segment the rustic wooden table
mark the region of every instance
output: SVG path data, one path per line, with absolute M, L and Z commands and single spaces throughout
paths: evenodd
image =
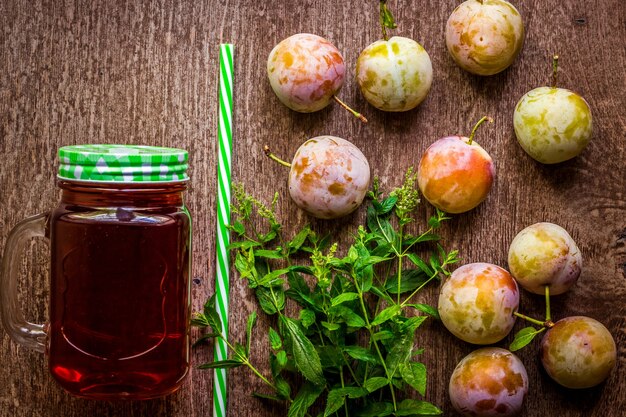
M 447 54 L 442 32 L 447 18 L 459 1 L 413 1 L 391 2 L 399 27 L 394 33 L 414 38 L 428 50 L 434 66 L 434 82 L 427 100 L 416 110 L 401 114 L 384 114 L 367 105 L 354 82 L 354 67 L 359 51 L 379 37 L 377 2 L 305 0 L 277 1 L 230 0 L 162 2 L 76 0 L 64 2 L 5 0 L 0 3 L 0 242 L 4 242 L 10 228 L 22 218 L 54 207 L 59 196 L 55 184 L 56 150 L 63 145 L 83 143 L 128 143 L 173 146 L 189 149 L 192 179 L 187 201 L 194 218 L 193 307 L 197 310 L 213 291 L 216 163 L 217 71 L 218 42 L 229 41 L 236 45 L 234 178 L 267 199 L 275 189 L 281 193 L 280 211 L 290 227 L 310 222 L 318 230 L 345 237 L 363 218 L 362 212 L 337 222 L 314 221 L 301 213 L 287 197 L 286 172 L 263 156 L 262 145 L 270 142 L 278 154 L 292 155 L 305 137 L 331 133 L 349 139 L 362 149 L 384 185 L 397 185 L 405 168 L 416 163 L 428 145 L 443 135 L 467 132 L 482 114 L 492 115 L 497 123 L 482 128 L 479 140 L 494 158 L 498 170 L 495 185 L 486 202 L 468 214 L 456 216 L 443 230 L 446 247 L 457 247 L 464 262 L 486 261 L 505 266 L 508 244 L 519 230 L 540 220 L 558 223 L 571 233 L 584 255 L 584 270 L 576 289 L 553 300 L 554 317 L 584 314 L 602 321 L 613 334 L 618 346 L 618 363 L 607 382 L 592 390 L 572 391 L 560 388 L 540 369 L 536 345 L 519 353 L 529 372 L 531 390 L 524 416 L 622 416 L 626 411 L 626 149 L 624 138 L 626 127 L 626 4 L 621 0 L 515 0 L 528 30 L 523 52 L 511 68 L 494 77 L 480 78 L 461 71 Z M 46 370 L 46 357 L 17 346 L 0 331 L 0 416 L 206 416 L 211 414 L 212 372 L 193 369 L 181 390 L 170 397 L 154 401 L 112 403 L 76 400 L 57 387 Z M 350 69 L 341 96 L 364 112 L 371 122 L 364 126 L 334 105 L 315 114 L 296 114 L 280 104 L 271 90 L 265 74 L 266 55 L 279 40 L 298 32 L 312 32 L 328 38 L 341 50 Z M 583 154 L 571 161 L 553 166 L 542 166 L 530 159 L 517 144 L 511 123 L 514 104 L 526 91 L 549 82 L 551 56 L 555 51 L 561 55 L 560 85 L 580 92 L 590 103 L 594 118 L 594 138 Z M 428 399 L 454 415 L 447 394 L 447 381 L 457 361 L 475 347 L 456 340 L 436 322 L 420 329 L 417 344 L 427 349 L 422 357 L 429 370 Z M 30 321 L 44 322 L 47 312 L 47 246 L 42 240 L 33 244 L 23 264 L 24 278 L 20 285 L 20 300 Z M 262 386 L 249 372 L 240 368 L 229 373 L 229 416 L 283 416 L 286 411 L 249 397 Z M 245 284 L 232 278 L 232 336 L 241 339 L 246 316 L 257 307 Z M 520 309 L 538 317 L 542 314 L 543 300 L 523 293 Z M 267 341 L 261 337 L 254 342 L 254 360 L 266 372 Z M 193 351 L 195 366 L 213 357 L 209 346 Z M 432 287 L 424 300 L 435 305 L 437 289 Z M 419 209 L 424 218 L 432 209 L 425 204 Z M 261 322 L 259 335 L 265 332 L 268 322 Z

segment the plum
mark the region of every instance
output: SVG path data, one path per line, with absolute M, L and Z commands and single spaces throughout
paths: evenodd
M 611 333 L 599 322 L 591 318 L 583 316 L 574 316 L 560 320 L 551 327 L 545 335 L 541 343 L 541 361 L 546 371 L 551 378 L 564 387 L 577 389 L 593 387 L 606 379 L 616 364 L 616 345 Z
M 438 303 L 439 314 L 445 327 L 457 337 L 467 342 L 475 344 L 490 344 L 495 343 L 506 337 L 513 327 L 516 319 L 515 313 L 519 305 L 519 290 L 515 281 L 507 271 L 500 267 L 489 263 L 471 263 L 463 266 L 455 270 L 452 274 L 442 285 Z
M 446 45 L 451 56 L 462 69 L 477 75 L 491 75 L 501 72 L 510 66 L 522 49 L 524 38 L 524 26 L 519 12 L 510 2 L 502 0 L 468 0 L 455 8 L 448 20 L 446 26 Z
M 522 362 L 517 356 L 505 349 L 491 347 L 479 349 L 470 353 L 460 361 L 454 370 L 450 380 L 449 393 L 451 401 L 455 409 L 464 416 L 479 417 L 488 417 L 493 416 L 508 417 L 517 415 L 521 412 L 524 400 L 528 392 L 528 378 L 526 370 Z
M 297 151 L 291 165 L 275 157 L 266 146 L 265 153 L 271 158 L 282 164 L 290 167 L 289 180 L 289 192 L 297 206 L 312 216 L 323 219 L 332 219 L 347 215 L 356 209 L 362 202 L 369 187 L 370 177 L 370 168 L 367 159 L 357 147 L 348 141 L 337 137 L 325 135 L 310 139 L 303 143 Z
M 564 293 L 578 281 L 582 268 L 582 256 L 575 242 L 565 229 L 553 223 L 542 222 L 534 224 L 524 229 L 516 235 L 510 246 L 508 254 L 508 264 L 512 275 L 523 288 L 533 293 L 543 295 L 545 291 L 545 286 L 549 286 L 549 291 L 552 296 Z
M 539 162 L 546 164 L 556 164 L 574 158 L 582 152 L 588 144 L 592 135 L 592 117 L 589 105 L 581 96 L 567 89 L 548 87 L 539 87 L 525 94 L 517 104 L 514 113 L 514 129 L 519 143 L 526 153 Z
M 370 104 L 383 111 L 396 112 L 408 111 L 419 105 L 426 97 L 430 89 L 433 77 L 432 65 L 429 55 L 421 45 L 412 39 L 401 37 L 393 37 L 388 40 L 380 40 L 373 43 L 364 49 L 359 56 L 356 69 L 357 80 L 363 95 Z
M 267 72 L 272 89 L 281 102 L 292 110 L 304 113 L 314 112 L 322 109 L 334 100 L 364 122 L 368 122 L 361 114 L 353 110 L 335 96 L 344 83 L 345 65 L 343 57 L 334 45 L 322 37 L 313 34 L 301 33 L 289 37 L 277 44 L 270 53 L 267 62 Z
M 423 195 L 432 205 L 448 213 L 461 213 L 471 210 L 485 200 L 492 186 L 495 175 L 495 168 L 492 158 L 479 144 L 472 140 L 476 130 L 482 121 L 487 120 L 486 116 L 478 122 L 469 138 L 460 136 L 451 136 L 440 139 L 431 145 L 426 151 L 419 162 L 418 171 L 418 185 Z
M 515 134 L 520 145 L 528 155 L 540 163 L 549 164 L 559 163 L 574 158 L 583 151 L 591 139 L 593 131 L 592 115 L 588 103 L 578 94 L 567 89 L 557 88 L 558 64 L 559 55 L 554 55 L 553 60 L 553 79 L 551 87 L 540 87 L 532 90 L 524 95 L 516 105 L 513 118 Z
M 411 110 L 420 104 L 426 97 L 430 89 L 433 77 L 432 65 L 429 55 L 421 45 L 412 39 L 397 36 L 390 39 L 387 34 L 387 28 L 393 29 L 397 28 L 392 14 L 387 5 L 387 0 L 381 0 L 379 4 L 380 10 L 380 20 L 383 39 L 375 42 L 366 47 L 361 53 L 358 59 L 356 68 L 357 80 L 363 95 L 371 105 L 383 111 L 400 112 Z

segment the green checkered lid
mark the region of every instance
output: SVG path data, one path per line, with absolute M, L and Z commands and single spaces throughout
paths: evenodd
M 59 152 L 60 165 L 57 178 L 75 181 L 122 182 L 164 182 L 185 181 L 189 179 L 187 172 L 188 151 L 173 148 L 133 145 L 92 144 L 60 147 Z

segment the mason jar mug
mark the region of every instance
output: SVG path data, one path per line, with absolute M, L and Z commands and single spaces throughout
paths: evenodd
M 19 223 L 10 233 L 5 246 L 0 279 L 0 310 L 5 330 L 15 342 L 47 354 L 49 372 L 62 388 L 77 396 L 96 399 L 149 399 L 169 394 L 180 386 L 189 368 L 189 326 L 190 318 L 191 218 L 182 198 L 187 185 L 187 152 L 179 149 L 128 145 L 83 145 L 64 147 L 59 150 L 58 186 L 62 189 L 60 204 L 51 212 L 34 216 Z M 50 240 L 50 280 L 49 321 L 45 324 L 32 324 L 24 319 L 17 300 L 18 271 L 23 250 L 29 239 L 38 235 Z

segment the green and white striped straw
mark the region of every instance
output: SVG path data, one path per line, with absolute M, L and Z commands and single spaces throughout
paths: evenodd
M 228 227 L 230 223 L 231 177 L 232 127 L 233 93 L 233 58 L 234 48 L 232 44 L 221 44 L 219 59 L 220 68 L 218 122 L 218 181 L 216 251 L 217 264 L 215 289 L 216 293 L 216 308 L 223 324 L 222 333 L 228 338 L 229 273 L 229 256 L 228 247 L 230 238 Z M 220 368 L 214 370 L 213 413 L 215 417 L 226 417 L 227 395 L 226 369 Z M 216 339 L 214 361 L 219 361 L 227 359 L 227 347 L 225 342 L 220 338 Z

